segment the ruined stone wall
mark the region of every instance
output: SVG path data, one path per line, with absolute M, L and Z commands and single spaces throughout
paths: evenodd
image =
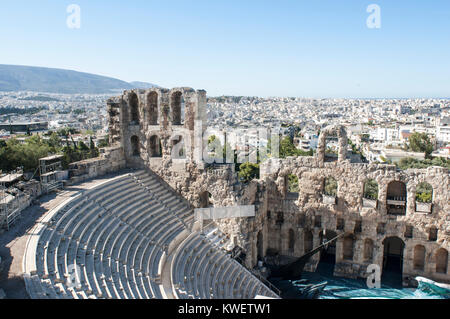
M 217 221 L 219 228 L 247 252 L 246 265 L 252 267 L 269 252 L 275 252 L 285 256 L 300 257 L 305 253 L 308 245 L 319 246 L 325 230 L 346 234 L 346 238 L 340 238 L 336 244 L 336 258 L 335 275 L 351 277 L 364 277 L 368 265 L 374 263 L 383 268 L 384 243 L 387 238 L 398 237 L 405 245 L 403 256 L 403 277 L 420 275 L 443 281 L 450 281 L 449 269 L 446 273 L 436 273 L 436 251 L 441 248 L 450 250 L 449 237 L 450 233 L 449 174 L 447 169 L 436 167 L 420 170 L 399 171 L 393 165 L 353 164 L 347 158 L 347 134 L 342 126 L 326 127 L 321 133 L 316 156 L 269 160 L 261 165 L 260 179 L 246 184 L 239 183 L 232 165 L 209 166 L 199 161 L 198 146 L 195 137 L 206 131 L 206 92 L 188 88 L 164 89 L 126 91 L 122 96 L 108 101 L 110 113 L 110 141 L 120 141 L 127 165 L 133 167 L 148 167 L 157 174 L 195 207 L 202 207 L 201 195 L 205 192 L 210 193 L 212 206 L 256 205 L 256 214 L 254 218 L 241 218 Z M 407 192 L 405 215 L 388 215 L 388 186 L 393 181 L 405 183 Z M 417 185 L 425 180 L 433 187 L 433 206 L 430 214 L 417 212 L 415 198 Z M 337 161 L 329 162 L 325 155 L 327 136 L 334 132 L 338 138 L 339 147 Z M 371 202 L 363 199 L 364 182 L 373 178 L 379 186 L 378 199 Z M 175 94 L 181 94 L 185 109 L 184 123 L 173 124 Z M 173 138 L 178 135 L 184 135 L 185 158 L 173 158 Z M 414 250 L 418 244 L 425 248 L 425 265 L 423 270 L 413 268 Z M 324 197 L 324 180 L 332 176 L 338 183 L 336 198 Z M 291 174 L 297 176 L 299 183 L 299 192 L 294 198 L 287 191 L 287 178 Z M 313 271 L 320 259 L 317 254 L 306 267 Z M 155 156 L 155 137 L 161 142 L 161 153 Z M 438 230 L 437 240 L 430 240 L 430 231 L 434 227 Z M 158 125 L 149 123 L 157 111 Z M 366 254 L 369 240 L 372 244 L 370 259 Z M 310 234 L 311 240 L 307 246 L 305 240 Z M 351 257 L 347 256 L 350 242 Z M 155 108 L 155 92 L 157 96 L 157 104 Z M 153 100 L 148 97 L 153 91 Z M 412 230 L 412 236 L 406 234 Z
M 126 167 L 126 163 L 124 155 L 123 148 L 119 145 L 100 149 L 100 156 L 98 157 L 69 164 L 69 172 L 70 178 L 67 184 L 69 185 L 78 183 L 86 180 L 118 171 Z
M 440 167 L 431 167 L 427 169 L 399 171 L 393 165 L 351 164 L 340 151 L 339 161 L 327 163 L 323 160 L 324 148 L 319 147 L 317 155 L 313 157 L 301 157 L 282 160 L 271 160 L 262 165 L 261 177 L 270 183 L 267 208 L 271 215 L 282 214 L 284 221 L 279 224 L 274 216 L 259 227 L 267 238 L 264 249 L 271 249 L 288 256 L 300 256 L 305 253 L 305 231 L 313 233 L 313 246 L 318 247 L 324 229 L 353 236 L 353 259 L 344 259 L 344 238 L 340 238 L 336 244 L 336 259 L 335 274 L 350 277 L 364 277 L 368 265 L 374 263 L 383 268 L 384 240 L 390 237 L 398 237 L 404 242 L 403 269 L 404 278 L 420 275 L 438 280 L 450 281 L 449 271 L 444 274 L 436 272 L 436 254 L 440 247 L 450 251 L 449 237 L 450 233 L 449 174 L 448 170 Z M 387 194 L 388 184 L 394 181 L 404 182 L 407 190 L 406 212 L 404 216 L 389 215 L 387 209 Z M 422 182 L 428 182 L 433 188 L 433 203 L 431 213 L 427 214 L 416 211 L 416 186 Z M 379 189 L 378 198 L 376 207 L 366 207 L 363 202 L 363 193 L 364 183 L 369 179 L 373 179 L 378 183 Z M 336 202 L 331 204 L 324 202 L 323 184 L 325 177 L 334 177 L 338 184 Z M 286 177 L 290 174 L 297 176 L 299 181 L 299 193 L 296 199 L 286 198 Z M 425 266 L 423 270 L 415 269 L 413 264 L 414 250 L 417 245 L 425 246 Z M 364 256 L 365 242 L 367 238 L 373 241 L 373 257 L 369 260 Z M 288 233 L 291 228 L 296 236 L 294 249 L 288 249 Z M 429 240 L 430 230 L 434 227 L 438 230 L 437 240 Z M 316 255 L 309 266 L 313 269 L 320 255 Z M 408 227 L 412 227 L 412 236 L 405 236 Z M 343 228 L 338 230 L 338 218 L 343 222 Z M 341 140 L 341 148 L 347 147 Z M 252 235 L 255 243 L 257 234 Z M 324 141 L 323 134 L 319 141 Z M 341 138 L 347 139 L 344 133 Z

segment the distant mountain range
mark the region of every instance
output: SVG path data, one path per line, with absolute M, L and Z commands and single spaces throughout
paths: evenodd
M 113 78 L 86 73 L 68 70 L 50 68 L 12 65 L 0 65 L 0 91 L 29 91 L 68 94 L 94 94 L 111 93 L 122 90 L 137 88 L 146 88 L 157 87 L 154 84 L 142 82 L 127 82 Z

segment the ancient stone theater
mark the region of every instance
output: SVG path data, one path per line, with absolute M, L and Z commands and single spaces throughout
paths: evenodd
M 53 209 L 34 229 L 27 246 L 24 261 L 27 289 L 33 298 L 253 298 L 260 296 L 279 298 L 280 292 L 264 278 L 264 264 L 283 265 L 294 261 L 327 242 L 326 253 L 313 254 L 304 265 L 304 271 L 314 271 L 324 259 L 333 263 L 333 275 L 351 278 L 366 278 L 368 265 L 378 265 L 384 275 L 390 272 L 397 273 L 404 285 L 411 285 L 417 275 L 441 282 L 450 282 L 448 263 L 450 224 L 449 171 L 440 167 L 421 169 L 398 170 L 395 165 L 354 163 L 349 155 L 347 132 L 344 126 L 329 126 L 321 130 L 317 152 L 312 156 L 289 157 L 284 159 L 270 157 L 260 164 L 260 177 L 246 183 L 239 181 L 234 164 L 213 164 L 203 161 L 203 143 L 207 129 L 205 91 L 183 87 L 171 89 L 130 90 L 108 101 L 110 147 L 103 149 L 99 158 L 71 164 L 71 180 L 73 184 L 106 176 L 111 176 Z M 432 187 L 432 203 L 416 203 L 416 190 L 422 183 Z M 327 157 L 326 145 L 329 135 L 338 139 L 339 150 L 334 158 Z M 369 183 L 376 192 L 368 197 L 365 192 Z M 294 179 L 298 186 L 294 191 L 288 185 Z M 210 218 L 198 218 L 210 211 Z M 233 258 L 237 250 L 241 258 Z M 224 211 L 232 214 L 219 216 Z

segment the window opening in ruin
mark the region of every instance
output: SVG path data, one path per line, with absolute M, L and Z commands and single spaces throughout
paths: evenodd
M 378 192 L 379 188 L 378 187 L 378 183 L 373 179 L 368 179 L 364 184 L 364 198 L 366 199 L 373 200 L 377 200 L 378 198 Z
M 286 177 L 287 187 L 287 198 L 290 199 L 297 199 L 299 194 L 299 181 L 298 177 L 292 174 L 291 174 Z
M 433 190 L 432 186 L 429 183 L 423 182 L 416 187 L 416 201 L 422 203 L 431 203 L 433 199 Z
M 338 160 L 339 146 L 339 142 L 337 132 L 333 132 L 329 134 L 328 134 L 325 140 L 325 148 L 324 161 L 327 162 L 334 162 Z
M 262 231 L 259 231 L 257 237 L 257 252 L 258 254 L 257 259 L 261 261 L 264 256 L 263 245 L 263 235 Z
M 161 142 L 158 136 L 157 135 L 153 135 L 150 139 L 149 141 L 150 149 L 150 157 L 155 158 L 163 157 L 162 156 L 162 147 Z
M 344 230 L 345 228 L 345 220 L 342 218 L 338 218 L 337 221 L 336 229 L 339 230 Z
M 407 225 L 405 231 L 405 235 L 404 233 L 405 238 L 413 238 L 413 226 L 409 225 Z
M 149 119 L 149 124 L 152 125 L 158 125 L 158 93 L 156 92 L 152 92 L 148 95 L 149 115 L 148 113 Z
M 422 245 L 416 245 L 414 249 L 413 264 L 414 270 L 424 271 L 425 261 L 425 247 Z
M 435 227 L 431 227 L 429 230 L 429 236 L 428 240 L 431 241 L 437 241 L 438 237 L 438 229 Z
M 362 231 L 362 221 L 360 220 L 358 220 L 355 222 L 354 233 L 361 233 Z
M 325 178 L 324 183 L 323 194 L 327 196 L 335 197 L 337 196 L 338 184 L 335 178 L 331 177 L 327 177 L 329 178 Z
M 132 93 L 130 97 L 130 106 L 131 118 L 131 122 L 130 124 L 138 125 L 139 123 L 139 101 L 137 96 L 136 93 Z
M 387 214 L 392 215 L 406 215 L 407 194 L 406 185 L 402 182 L 395 181 L 390 183 L 389 183 L 387 191 Z
M 184 98 L 182 92 L 178 91 L 173 93 L 171 97 L 172 111 L 173 112 L 172 116 L 172 124 L 175 125 L 180 125 L 184 124 L 185 112 L 185 103 Z
M 135 156 L 139 156 L 140 154 L 139 138 L 137 136 L 133 136 L 131 137 L 132 155 Z

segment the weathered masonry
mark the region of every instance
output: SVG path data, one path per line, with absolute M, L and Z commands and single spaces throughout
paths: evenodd
M 318 151 L 314 156 L 268 160 L 261 165 L 260 179 L 244 184 L 239 183 L 232 165 L 209 166 L 198 161 L 199 151 L 194 138 L 206 131 L 206 91 L 187 88 L 163 89 L 155 88 L 147 90 L 132 90 L 108 101 L 110 141 L 122 149 L 123 159 L 129 167 L 147 167 L 156 173 L 195 207 L 246 205 L 256 205 L 255 218 L 222 220 L 218 224 L 234 243 L 242 247 L 247 253 L 246 265 L 252 267 L 261 259 L 270 254 L 297 257 L 337 234 L 345 233 L 328 252 L 328 257 L 335 263 L 334 272 L 337 276 L 364 277 L 368 265 L 377 264 L 384 270 L 399 268 L 405 281 L 415 276 L 423 276 L 439 281 L 450 282 L 449 264 L 450 206 L 448 169 L 438 167 L 402 171 L 391 165 L 352 163 L 347 154 L 347 135 L 344 126 L 325 127 L 321 132 Z M 416 203 L 417 190 L 424 183 L 433 190 L 431 203 Z M 336 154 L 327 154 L 326 142 L 329 135 L 338 140 L 339 149 Z M 317 254 L 306 267 L 314 271 L 322 257 Z M 292 191 L 288 184 L 293 178 L 298 181 L 298 189 Z M 373 189 L 370 194 L 366 193 L 367 188 Z

